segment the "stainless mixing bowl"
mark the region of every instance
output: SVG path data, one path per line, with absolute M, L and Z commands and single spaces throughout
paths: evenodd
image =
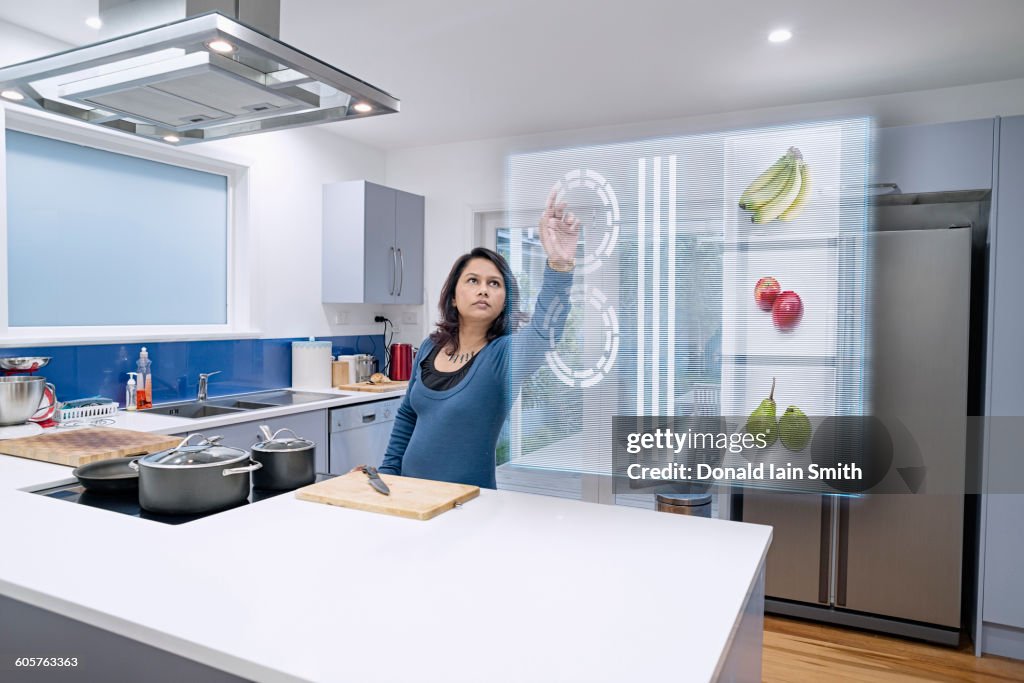
M 12 376 L 8 377 L 0 377 L 0 426 L 6 426 L 22 424 L 28 421 L 33 415 L 39 411 L 45 388 L 47 383 L 45 377 L 27 376 Z
M 2 357 L 0 360 L 0 370 L 33 372 L 46 366 L 50 361 L 52 357 Z

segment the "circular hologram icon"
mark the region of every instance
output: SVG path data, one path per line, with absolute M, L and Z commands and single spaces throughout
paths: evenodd
M 613 252 L 619 238 L 620 226 L 620 211 L 616 195 L 611 185 L 600 173 L 591 169 L 575 169 L 566 173 L 556 184 L 556 201 L 568 203 L 568 209 L 580 217 L 585 237 L 596 241 L 596 248 L 590 249 L 586 238 L 584 242 L 586 251 L 581 264 L 577 263 L 577 270 L 585 274 L 596 271 Z M 600 237 L 596 234 L 600 229 Z
M 569 386 L 585 388 L 596 385 L 612 371 L 619 348 L 620 336 L 618 319 L 614 307 L 610 305 L 606 296 L 598 288 L 576 285 L 571 289 L 568 305 L 572 311 L 579 311 L 583 323 L 577 333 L 578 348 L 570 360 L 558 348 L 558 343 L 553 334 L 549 337 L 549 350 L 546 354 L 546 363 L 558 379 Z M 588 312 L 601 321 L 600 331 L 596 325 L 587 326 Z M 564 303 L 552 307 L 548 316 L 557 316 L 562 314 Z

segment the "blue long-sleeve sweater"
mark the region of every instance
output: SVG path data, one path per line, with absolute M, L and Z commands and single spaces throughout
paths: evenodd
M 530 323 L 517 332 L 493 340 L 478 353 L 466 375 L 458 385 L 446 391 L 434 391 L 421 382 L 421 361 L 428 356 L 434 344 L 428 339 L 422 343 L 413 366 L 413 374 L 397 414 L 390 441 L 379 471 L 392 474 L 495 488 L 495 449 L 502 426 L 523 383 L 539 369 L 552 342 L 561 337 L 569 309 L 569 294 L 574 275 L 545 267 L 544 281 Z

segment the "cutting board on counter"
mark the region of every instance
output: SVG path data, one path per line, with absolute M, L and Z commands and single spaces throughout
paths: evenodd
M 62 465 L 76 467 L 95 461 L 153 453 L 175 447 L 181 442 L 181 438 L 144 432 L 106 427 L 64 430 L 56 429 L 36 436 L 0 441 L 0 453 Z
M 384 474 L 379 475 L 392 491 L 390 496 L 383 495 L 372 488 L 365 473 L 356 471 L 301 488 L 295 492 L 296 499 L 420 520 L 428 520 L 479 495 L 480 487 Z
M 408 381 L 390 381 L 392 382 L 374 384 L 369 382 L 365 382 L 344 384 L 333 387 L 340 390 L 355 391 L 361 391 L 379 393 L 404 389 L 408 386 Z

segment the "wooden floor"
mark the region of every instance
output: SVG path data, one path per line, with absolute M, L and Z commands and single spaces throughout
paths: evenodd
M 944 647 L 856 630 L 834 627 L 801 620 L 766 615 L 763 660 L 763 681 L 773 683 L 863 682 L 872 683 L 936 681 L 951 682 L 1024 682 L 1024 662 L 988 655 L 976 659 L 971 645 L 964 638 L 959 648 Z

